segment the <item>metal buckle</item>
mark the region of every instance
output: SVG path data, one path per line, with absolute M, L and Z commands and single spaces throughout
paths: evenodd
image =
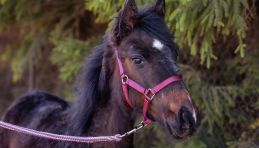
M 145 94 L 147 100 L 148 98 L 148 101 L 152 101 L 156 94 L 152 92 L 154 91 L 150 88 L 148 89 L 146 89 Z
M 137 132 L 139 130 L 145 127 L 146 125 L 143 121 L 139 124 L 133 129 L 127 132 L 122 135 L 119 135 L 121 139 L 122 138 L 126 136 L 130 135 Z
M 124 73 L 121 77 L 122 84 L 125 85 L 128 79 L 128 76 L 125 74 Z

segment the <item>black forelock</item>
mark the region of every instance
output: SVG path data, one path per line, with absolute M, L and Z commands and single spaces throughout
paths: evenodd
M 162 18 L 158 15 L 152 11 L 148 9 L 141 9 L 139 12 L 138 20 L 138 24 L 137 27 L 142 30 L 146 32 L 148 34 L 158 39 L 159 40 L 173 51 L 173 56 L 175 60 L 176 60 L 178 56 L 179 50 L 178 46 L 172 41 L 173 37 L 173 36 L 167 26 L 163 18 Z

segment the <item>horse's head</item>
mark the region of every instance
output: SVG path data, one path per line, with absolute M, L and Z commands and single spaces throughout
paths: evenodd
M 138 10 L 134 0 L 127 0 L 125 5 L 119 13 L 112 30 L 110 33 L 110 41 L 112 46 L 117 48 L 119 57 L 124 67 L 124 70 L 128 77 L 136 82 L 140 85 L 146 88 L 152 88 L 163 81 L 172 76 L 180 75 L 180 70 L 176 63 L 178 54 L 178 46 L 172 41 L 172 37 L 168 28 L 164 20 L 165 10 L 165 0 L 158 0 L 154 5 L 147 9 Z M 156 121 L 160 124 L 172 135 L 177 138 L 182 138 L 193 133 L 197 127 L 197 121 L 196 108 L 194 103 L 191 99 L 191 97 L 186 88 L 184 82 L 181 80 L 169 84 L 156 94 L 150 104 L 147 113 L 147 117 L 152 120 Z M 135 110 L 141 113 L 144 104 L 145 96 L 129 86 L 128 90 L 128 94 L 134 110 Z M 120 67 L 116 64 L 117 70 Z M 112 48 L 114 52 L 116 49 Z

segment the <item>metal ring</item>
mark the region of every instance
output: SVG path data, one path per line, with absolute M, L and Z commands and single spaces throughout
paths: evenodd
M 124 73 L 121 77 L 122 84 L 125 85 L 128 79 L 128 76 L 125 74 Z
M 148 89 L 146 89 L 145 94 L 147 100 L 148 98 L 148 101 L 152 101 L 154 98 L 156 94 L 152 92 L 154 91 L 150 88 Z M 149 95 L 150 93 L 150 97 Z

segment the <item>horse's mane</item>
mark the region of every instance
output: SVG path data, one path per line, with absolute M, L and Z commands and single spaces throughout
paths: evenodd
M 82 134 L 79 132 L 82 132 L 87 129 L 87 128 L 90 124 L 91 119 L 94 111 L 95 110 L 97 105 L 101 98 L 101 96 L 100 96 L 102 92 L 101 88 L 98 86 L 103 85 L 104 85 L 105 81 L 100 76 L 101 73 L 103 56 L 105 48 L 105 43 L 94 48 L 93 52 L 88 56 L 86 60 L 86 64 L 83 67 L 77 81 L 78 85 L 77 87 L 76 85 L 76 93 L 77 99 L 69 111 L 68 116 L 70 121 L 68 126 L 69 126 L 68 132 L 71 134 Z

